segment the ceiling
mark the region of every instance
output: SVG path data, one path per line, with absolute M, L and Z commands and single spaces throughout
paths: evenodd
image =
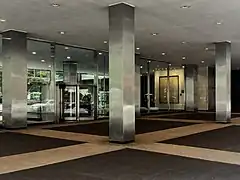
M 212 43 L 222 41 L 232 41 L 232 63 L 234 67 L 240 67 L 240 50 L 240 21 L 238 20 L 240 16 L 240 0 L 231 0 L 231 2 L 224 0 L 125 0 L 127 2 L 136 6 L 136 47 L 140 48 L 139 52 L 144 56 L 170 62 L 173 64 L 201 64 L 201 61 L 205 61 L 205 64 L 214 64 L 214 47 Z M 0 0 L 0 18 L 7 20 L 0 23 L 0 31 L 11 29 L 23 30 L 28 32 L 30 36 L 65 43 L 94 48 L 100 50 L 108 50 L 108 45 L 103 42 L 108 39 L 108 5 L 118 2 L 117 0 L 10 0 Z M 55 7 L 50 5 L 55 2 L 61 6 Z M 185 5 L 192 7 L 189 8 L 180 8 Z M 60 31 L 66 31 L 64 35 L 59 34 Z M 152 36 L 151 33 L 158 33 L 158 36 Z M 181 60 L 184 55 L 187 60 Z M 162 51 L 167 54 L 164 57 Z M 221 21 L 221 25 L 216 24 Z

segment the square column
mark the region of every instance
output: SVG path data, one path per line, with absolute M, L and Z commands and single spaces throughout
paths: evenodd
M 2 33 L 3 39 L 2 45 L 3 57 L 3 116 L 3 124 L 5 128 L 13 129 L 18 128 L 23 128 L 27 127 L 27 56 L 26 58 L 27 50 L 27 42 L 26 33 L 11 30 Z
M 135 107 L 136 117 L 140 117 L 141 115 L 140 109 L 141 105 L 141 73 L 140 68 L 141 67 L 137 66 L 135 68 L 136 73 L 135 71 Z
M 216 121 L 218 122 L 225 123 L 230 122 L 231 118 L 231 43 L 227 42 L 226 42 L 215 43 L 216 47 L 216 53 L 215 51 L 216 57 L 216 107 Z
M 135 137 L 135 46 L 134 23 L 134 7 L 125 3 L 120 3 L 109 6 L 109 64 L 110 86 L 110 114 L 109 131 L 109 135 L 110 141 L 120 143 L 125 143 L 129 142 L 134 141 Z
M 186 91 L 185 95 L 186 111 L 193 111 L 197 110 L 197 66 L 195 65 L 187 65 L 185 69 L 185 91 Z

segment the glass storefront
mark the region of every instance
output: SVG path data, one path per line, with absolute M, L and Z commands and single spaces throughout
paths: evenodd
M 27 75 L 27 94 L 28 116 L 28 120 L 30 123 L 47 122 L 58 122 L 59 120 L 70 121 L 92 120 L 109 116 L 109 56 L 107 52 L 100 52 L 93 50 L 66 45 L 58 44 L 54 44 L 29 38 L 27 42 L 27 66 L 28 70 Z M 163 92 L 161 88 L 157 89 L 155 85 L 156 83 L 156 76 L 155 71 L 161 68 L 166 68 L 166 63 L 162 62 L 151 62 L 147 59 L 140 59 L 142 58 L 136 60 L 136 65 L 140 67 L 141 81 L 141 107 L 146 109 L 148 104 L 148 91 L 147 87 L 148 77 L 150 73 L 150 106 L 153 107 L 158 106 L 159 102 L 156 102 L 156 93 L 159 93 L 160 104 L 167 102 L 166 95 L 166 78 L 158 79 L 159 84 L 163 86 Z M 2 72 L 0 68 L 0 113 L 2 113 Z M 176 87 L 176 79 L 170 79 L 170 86 Z M 170 99 L 172 103 L 176 103 L 180 100 L 176 98 L 174 99 Z M 175 97 L 176 95 L 175 91 L 170 91 L 170 95 Z M 2 63 L 1 61 L 0 67 L 2 67 Z M 2 51 L 2 45 L 0 51 Z

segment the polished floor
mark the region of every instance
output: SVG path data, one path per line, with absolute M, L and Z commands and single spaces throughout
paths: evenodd
M 108 143 L 108 136 L 98 133 L 86 132 L 86 128 L 96 128 L 107 122 L 102 122 L 67 125 L 50 125 L 38 127 L 33 127 L 24 130 L 8 131 L 4 130 L 0 132 L 0 149 L 2 153 L 0 159 L 0 180 L 29 180 L 33 179 L 40 180 L 75 180 L 79 179 L 84 180 L 163 180 L 210 180 L 214 179 L 219 180 L 239 180 L 240 162 L 239 143 L 238 143 L 240 128 L 240 119 L 234 118 L 231 124 L 217 124 L 207 120 L 162 118 L 153 116 L 146 117 L 137 120 L 136 128 L 143 126 L 149 127 L 144 131 L 139 130 L 134 143 L 122 145 Z M 7 151 L 12 153 L 6 154 Z

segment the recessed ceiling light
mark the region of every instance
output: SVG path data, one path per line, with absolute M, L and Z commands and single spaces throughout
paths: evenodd
M 185 68 L 184 64 L 183 66 L 182 64 L 182 68 Z
M 136 50 L 140 50 L 140 48 L 136 48 Z
M 151 63 L 151 61 L 148 61 L 148 63 Z
M 210 49 L 207 47 L 204 49 L 207 51 Z
M 100 55 L 102 55 L 102 52 L 97 53 Z
M 51 68 L 53 66 L 49 65 L 48 67 Z
M 143 67 L 144 66 L 140 66 L 141 70 Z
M 187 9 L 192 7 L 189 5 L 184 5 L 180 7 L 183 9 Z
M 182 44 L 186 44 L 185 40 L 184 42 L 183 40 Z
M 70 47 L 65 47 L 65 50 L 68 50 L 69 48 Z
M 67 59 L 71 59 L 71 57 L 69 56 L 67 56 Z
M 152 36 L 157 36 L 159 34 L 157 33 L 151 33 Z
M 169 64 L 170 67 L 172 64 Z
M 167 54 L 164 52 L 162 52 L 162 55 L 165 56 Z
M 34 55 L 38 54 L 36 52 L 32 52 L 33 56 Z
M 53 7 L 59 7 L 60 5 L 61 4 L 53 3 L 50 5 Z
M 201 63 L 204 63 L 204 61 L 201 61 Z
M 215 24 L 220 25 L 222 24 L 222 22 L 218 22 Z
M 183 60 L 187 59 L 185 58 L 187 57 L 182 57 Z
M 43 59 L 40 61 L 44 63 L 46 61 Z
M 108 42 L 109 41 L 104 41 L 104 44 L 107 44 Z
M 58 32 L 62 35 L 64 35 L 66 33 L 63 31 Z
M 0 19 L 0 22 L 6 22 L 6 20 L 4 19 Z

